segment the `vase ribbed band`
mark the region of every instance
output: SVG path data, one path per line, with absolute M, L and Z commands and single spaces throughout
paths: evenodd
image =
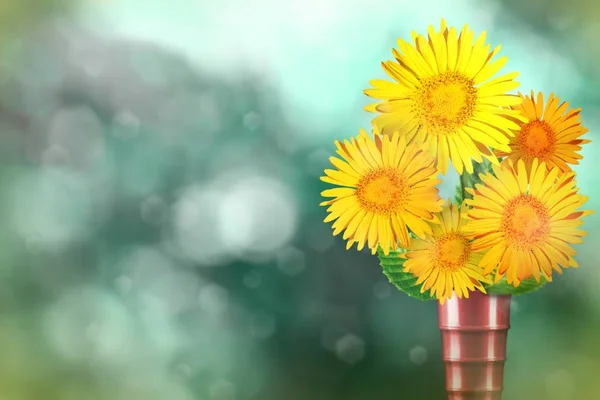
M 442 340 L 442 357 L 445 363 L 446 377 L 446 388 L 449 400 L 498 400 L 502 398 L 504 366 L 506 357 L 507 334 L 510 327 L 510 308 L 511 296 L 505 296 L 485 295 L 479 292 L 472 292 L 468 299 L 458 299 L 455 295 L 443 305 L 439 304 L 439 324 Z

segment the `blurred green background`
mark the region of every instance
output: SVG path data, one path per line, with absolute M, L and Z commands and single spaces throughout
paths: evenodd
M 321 400 L 445 399 L 436 303 L 411 300 L 387 283 L 374 256 L 346 250 L 341 238 L 333 238 L 318 204 L 325 185 L 318 180 L 333 151 L 333 140 L 349 137 L 369 124 L 370 116 L 361 109 L 370 101 L 361 93 L 371 79 L 384 77 L 379 61 L 390 59 L 396 37 L 410 38 L 410 30 L 422 32 L 445 17 L 452 26 L 468 23 L 478 31 L 487 30 L 489 43 L 503 45 L 502 54 L 511 57 L 505 70 L 520 70 L 521 89 L 553 91 L 581 111 L 592 141 L 583 151 L 585 158 L 577 169 L 581 191 L 591 197 L 588 208 L 598 209 L 600 194 L 598 173 L 600 108 L 600 7 L 596 1 L 480 0 L 399 2 L 323 0 L 131 1 L 3 0 L 0 11 L 0 399 L 17 400 Z M 600 399 L 600 251 L 599 214 L 587 218 L 587 243 L 578 246 L 580 270 L 570 270 L 537 293 L 514 299 L 505 382 L 505 399 Z M 457 179 L 451 172 L 442 186 L 444 197 L 452 196 Z

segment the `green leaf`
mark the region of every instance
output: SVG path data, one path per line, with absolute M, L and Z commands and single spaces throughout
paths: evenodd
M 416 285 L 417 278 L 413 275 L 404 271 L 403 268 L 404 259 L 399 257 L 399 254 L 403 251 L 392 251 L 386 256 L 381 249 L 378 249 L 378 257 L 384 273 L 390 282 L 397 288 L 411 297 L 424 301 L 429 300 L 436 300 L 427 293 L 422 293 L 420 292 L 422 285 Z
M 541 275 L 539 284 L 534 278 L 532 278 L 522 281 L 518 287 L 514 287 L 506 282 L 506 278 L 504 276 L 498 283 L 490 285 L 484 285 L 486 290 L 488 294 L 505 295 L 509 294 L 512 295 L 520 295 L 532 292 L 538 290 L 548 283 L 546 279 Z

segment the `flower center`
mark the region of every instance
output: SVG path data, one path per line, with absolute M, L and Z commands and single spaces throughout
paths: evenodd
M 505 235 L 506 240 L 511 244 L 525 249 L 529 249 L 545 240 L 550 231 L 550 217 L 546 208 L 539 200 L 528 195 L 520 195 L 509 202 L 506 207 L 502 219 L 502 229 Z
M 458 128 L 465 125 L 473 113 L 477 97 L 477 93 L 472 80 L 457 72 L 446 72 L 420 81 L 422 85 L 414 98 L 416 112 L 424 126 L 431 128 L 431 132 L 447 134 L 453 132 Z
M 434 258 L 438 267 L 447 271 L 453 272 L 458 270 L 464 266 L 469 256 L 471 250 L 469 241 L 461 234 L 456 232 L 450 232 L 438 238 L 434 250 Z
M 370 172 L 361 178 L 357 186 L 356 194 L 362 207 L 369 211 L 379 214 L 391 214 L 402 210 L 408 199 L 408 186 L 405 179 L 397 170 L 390 168 L 379 168 Z
M 534 120 L 522 126 L 521 130 L 517 136 L 517 143 L 524 159 L 531 160 L 538 158 L 541 160 L 546 160 L 554 151 L 556 140 L 554 133 L 551 127 L 546 121 Z

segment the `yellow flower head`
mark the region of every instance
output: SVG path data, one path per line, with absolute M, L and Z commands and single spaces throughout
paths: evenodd
M 485 33 L 480 34 L 475 40 L 474 32 L 465 25 L 459 33 L 455 27 L 448 27 L 443 19 L 440 31 L 435 31 L 433 26 L 429 27 L 427 36 L 413 33 L 413 45 L 398 39 L 399 50 L 393 49 L 394 61 L 383 62 L 383 68 L 394 81 L 371 80 L 372 89 L 365 90 L 366 95 L 383 101 L 366 107 L 368 111 L 380 113 L 373 121 L 386 134 L 398 132 L 407 137 L 408 142 L 414 140 L 427 146 L 437 159 L 436 164 L 445 175 L 447 171 L 449 158 L 460 175 L 464 170 L 473 173 L 472 159 L 482 163 L 482 156 L 497 164 L 497 160 L 490 148 L 508 151 L 509 136 L 519 129 L 517 122 L 524 119 L 518 110 L 507 108 L 521 104 L 521 97 L 506 93 L 518 87 L 518 82 L 512 80 L 519 74 L 514 72 L 491 79 L 506 63 L 507 57 L 494 58 L 500 49 L 500 45 L 490 51 L 490 45 L 485 43 Z
M 490 174 L 481 175 L 483 184 L 477 184 L 475 189 L 466 189 L 474 197 L 464 202 L 472 207 L 467 215 L 470 220 L 465 227 L 473 237 L 472 249 L 479 251 L 487 250 L 480 264 L 488 274 L 496 269 L 496 282 L 506 275 L 507 283 L 517 286 L 524 280 L 533 276 L 539 283 L 540 273 L 551 282 L 553 269 L 562 274 L 561 268 L 578 267 L 573 257 L 576 253 L 570 244 L 580 243 L 587 233 L 577 228 L 583 224 L 582 218 L 593 212 L 578 210 L 587 200 L 587 196 L 579 195 L 574 172 L 560 174 L 558 166 L 548 170 L 546 164 L 534 158 L 530 172 L 526 171 L 525 161 L 519 160 L 516 165 L 509 159 L 500 166 L 493 166 L 494 175 Z
M 484 276 L 483 269 L 478 265 L 483 255 L 480 251 L 474 251 L 464 229 L 466 221 L 459 209 L 449 201 L 446 207 L 437 216 L 441 223 L 432 227 L 432 235 L 424 239 L 413 239 L 407 253 L 400 255 L 405 258 L 404 269 L 418 278 L 417 284 L 422 284 L 421 293 L 430 290 L 431 297 L 435 297 L 443 304 L 445 300 L 452 297 L 454 291 L 459 298 L 469 298 L 469 292 L 477 289 L 485 293 L 482 283 L 492 283 L 489 279 Z
M 441 210 L 443 203 L 438 194 L 437 184 L 441 182 L 437 177 L 439 172 L 434 166 L 434 159 L 431 154 L 415 144 L 407 145 L 404 137 L 397 135 L 369 135 L 362 129 L 360 135 L 342 143 L 336 141 L 337 153 L 341 158 L 331 157 L 330 161 L 337 168 L 325 170 L 326 175 L 320 179 L 339 187 L 323 191 L 322 196 L 334 199 L 320 203 L 324 206 L 329 206 L 326 222 L 337 220 L 333 225 L 334 236 L 344 231 L 343 238 L 348 240 L 348 250 L 355 242 L 360 251 L 366 244 L 375 253 L 379 245 L 387 255 L 391 249 L 397 249 L 398 242 L 403 248 L 409 245 L 409 235 L 407 227 L 417 236 L 421 237 L 432 232 L 427 220 L 435 223 L 436 219 L 433 213 Z
M 572 170 L 569 164 L 578 164 L 578 160 L 584 158 L 577 152 L 581 150 L 581 145 L 589 142 L 589 140 L 579 138 L 589 130 L 582 126 L 580 119 L 580 109 L 570 109 L 567 102 L 560 103 L 560 99 L 551 93 L 544 108 L 544 99 L 542 93 L 538 93 L 536 101 L 533 90 L 530 96 L 519 94 L 523 99 L 522 105 L 512 107 L 513 109 L 521 111 L 523 116 L 527 118 L 527 122 L 521 123 L 519 128 L 511 139 L 509 152 L 501 151 L 495 153 L 500 157 L 508 156 L 514 163 L 521 158 L 529 171 L 535 158 L 544 163 L 550 168 L 556 166 L 566 173 Z

